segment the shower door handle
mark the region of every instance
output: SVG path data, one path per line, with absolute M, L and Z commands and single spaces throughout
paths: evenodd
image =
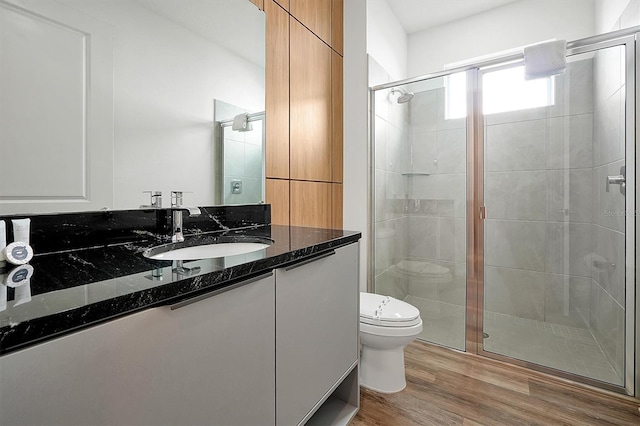
M 606 181 L 606 192 L 610 192 L 610 185 L 615 184 L 620 185 L 620 193 L 625 196 L 626 192 L 626 166 L 622 166 L 620 169 L 620 175 L 607 176 Z

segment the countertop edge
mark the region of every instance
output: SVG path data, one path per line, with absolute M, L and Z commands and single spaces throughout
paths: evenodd
M 268 272 L 322 252 L 358 242 L 362 234 L 357 232 L 308 246 L 292 250 L 286 253 L 233 266 L 221 270 L 190 277 L 168 284 L 123 295 L 69 310 L 7 326 L 0 329 L 0 355 L 4 356 L 64 335 L 94 326 L 102 323 L 147 309 L 175 303 L 195 296 L 217 290 Z

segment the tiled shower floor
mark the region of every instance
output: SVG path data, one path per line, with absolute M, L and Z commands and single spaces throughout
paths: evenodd
M 616 373 L 592 335 L 588 330 L 543 322 L 485 311 L 484 330 L 490 336 L 484 340 L 484 350 L 542 365 L 617 385 L 623 385 L 622 378 Z M 419 339 L 454 348 L 464 350 L 464 324 L 465 314 L 464 307 L 426 299 L 409 295 L 404 300 L 419 309 L 423 320 L 423 331 L 418 337 Z

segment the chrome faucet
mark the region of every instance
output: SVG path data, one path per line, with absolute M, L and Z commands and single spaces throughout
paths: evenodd
M 183 198 L 183 191 L 171 191 L 172 227 L 172 242 L 180 242 L 184 241 L 183 228 L 183 210 L 186 210 L 190 216 L 197 216 L 201 214 L 199 207 L 192 207 L 182 206 Z
M 143 193 L 149 193 L 151 201 L 150 200 L 150 205 L 141 205 L 140 208 L 162 208 L 162 192 L 160 191 L 143 191 Z

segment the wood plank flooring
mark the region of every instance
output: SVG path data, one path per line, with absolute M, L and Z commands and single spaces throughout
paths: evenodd
M 407 388 L 397 394 L 384 394 L 361 388 L 361 409 L 350 425 L 355 426 L 454 425 L 474 426 L 525 425 L 598 425 L 640 425 L 640 400 L 608 394 L 550 379 L 540 374 L 477 356 L 461 353 L 416 341 L 405 347 L 405 359 L 407 379 Z

